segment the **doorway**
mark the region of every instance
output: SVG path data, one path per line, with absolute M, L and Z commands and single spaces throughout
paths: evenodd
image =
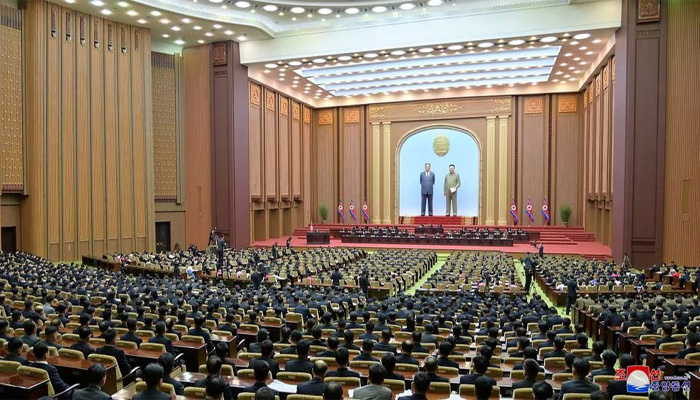
M 167 251 L 171 251 L 171 237 L 170 222 L 156 222 L 156 251 L 159 252 Z
M 1 235 L 2 237 L 2 251 L 7 253 L 12 252 L 16 252 L 17 248 L 16 227 L 2 227 Z

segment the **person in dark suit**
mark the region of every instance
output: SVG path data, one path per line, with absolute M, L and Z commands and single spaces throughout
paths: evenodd
M 433 326 L 429 324 L 425 326 L 425 331 L 423 334 L 421 339 L 421 343 L 432 343 L 437 345 L 438 341 L 438 340 L 437 336 L 433 335 L 434 331 Z
M 543 244 L 541 241 L 539 244 L 538 254 L 541 259 L 544 255 L 544 249 Z
M 591 372 L 591 379 L 596 376 L 603 375 L 610 375 L 614 376 L 616 374 L 616 370 L 614 367 L 617 360 L 617 356 L 615 352 L 611 350 L 606 350 L 602 353 L 601 357 L 604 364 L 603 368 L 595 370 Z
M 159 356 L 157 362 L 162 366 L 164 371 L 164 375 L 163 382 L 173 385 L 176 395 L 183 395 L 184 389 L 184 385 L 179 381 L 170 376 L 174 368 L 174 357 L 171 353 L 165 352 Z
M 570 314 L 571 307 L 576 301 L 578 285 L 574 276 L 570 276 L 566 282 L 567 291 L 566 306 L 566 314 Z
M 413 348 L 413 352 L 416 353 L 429 353 L 429 350 L 421 344 L 422 334 L 420 331 L 416 330 L 412 333 Z
M 337 351 L 335 357 L 336 362 L 338 366 L 335 370 L 328 371 L 326 375 L 328 377 L 355 377 L 359 378 L 360 376 L 359 372 L 349 370 L 347 366 L 349 362 L 349 353 L 347 349 L 343 347 L 339 347 Z
M 87 359 L 89 355 L 95 352 L 95 349 L 89 344 L 89 340 L 92 335 L 90 328 L 86 327 L 80 327 L 78 335 L 79 335 L 79 341 L 72 345 L 69 349 L 81 351 L 84 355 L 85 359 Z
M 285 348 L 280 351 L 280 354 L 296 354 L 297 350 L 296 351 L 298 343 L 302 340 L 303 336 L 302 332 L 298 330 L 295 330 L 291 332 L 290 337 L 290 346 Z
M 23 322 L 23 326 L 25 333 L 20 339 L 24 343 L 28 345 L 29 347 L 33 347 L 36 343 L 40 341 L 40 338 L 36 334 L 36 325 L 31 319 L 27 319 Z
M 103 334 L 102 338 L 106 341 L 104 346 L 96 350 L 95 353 L 105 355 L 111 356 L 115 358 L 120 371 L 123 376 L 127 375 L 131 369 L 130 364 L 123 350 L 115 346 L 115 341 L 117 333 L 115 329 L 109 329 Z
M 260 344 L 261 350 L 261 357 L 255 358 L 251 361 L 262 361 L 268 364 L 269 370 L 272 375 L 273 379 L 276 378 L 277 374 L 279 371 L 279 365 L 277 361 L 272 357 L 273 350 L 274 348 L 273 343 L 269 340 L 265 340 Z
M 163 368 L 158 363 L 151 363 L 146 366 L 143 375 L 143 379 L 146 383 L 147 387 L 143 392 L 138 393 L 133 396 L 132 400 L 170 400 L 170 396 L 167 394 L 160 391 L 159 389 L 162 383 L 164 374 Z
M 622 316 L 621 315 L 617 313 L 617 307 L 613 306 L 612 306 L 608 308 L 610 312 L 609 314 L 606 318 L 604 322 L 605 327 L 606 326 L 621 326 L 624 320 Z
M 368 293 L 369 285 L 369 279 L 366 271 L 363 271 L 363 272 L 359 278 L 359 285 L 361 290 L 365 295 Z
M 562 400 L 565 394 L 570 393 L 577 393 L 590 394 L 600 389 L 598 385 L 587 381 L 586 377 L 587 377 L 590 371 L 590 366 L 588 362 L 581 358 L 576 358 L 573 365 L 573 369 L 574 379 L 563 383 L 559 395 L 559 400 Z
M 365 332 L 360 335 L 359 339 L 365 340 L 378 341 L 379 337 L 373 333 L 374 329 L 374 323 L 372 322 L 367 322 L 365 325 Z
M 317 357 L 326 357 L 331 358 L 335 357 L 335 355 L 338 349 L 339 344 L 339 340 L 338 338 L 334 336 L 330 336 L 327 340 L 326 342 L 327 350 L 317 353 Z
M 695 353 L 700 352 L 700 349 L 697 348 L 697 345 L 700 340 L 700 336 L 698 334 L 690 332 L 686 337 L 685 346 L 687 347 L 684 349 L 679 351 L 676 357 L 680 359 L 685 358 L 686 355 Z
M 11 361 L 18 362 L 22 365 L 26 366 L 30 364 L 29 363 L 26 358 L 22 357 L 23 347 L 23 343 L 20 339 L 12 337 L 9 341 L 7 345 L 8 354 L 4 358 L 5 361 Z
M 414 376 L 413 382 L 411 385 L 411 389 L 412 395 L 402 396 L 397 399 L 401 400 L 426 400 L 427 396 L 426 395 L 430 387 L 431 380 L 426 372 L 417 372 Z
M 606 391 L 610 399 L 617 395 L 628 395 L 627 388 L 627 384 L 626 380 L 612 380 L 607 382 L 607 389 Z M 629 354 L 623 354 L 620 358 L 620 368 L 626 371 L 629 366 L 635 365 L 634 358 Z
M 388 352 L 396 354 L 397 350 L 396 351 L 396 346 L 390 344 L 390 342 L 392 337 L 392 333 L 390 328 L 386 328 L 382 330 L 382 340 L 374 345 L 374 350 Z
M 302 372 L 312 374 L 313 367 L 313 363 L 308 360 L 308 355 L 310 347 L 309 342 L 305 340 L 303 340 L 298 343 L 296 347 L 297 359 L 286 362 L 285 367 L 285 372 Z
M 404 376 L 400 374 L 394 372 L 396 364 L 396 357 L 391 353 L 386 352 L 381 359 L 381 363 L 384 367 L 386 371 L 385 375 L 385 379 L 398 380 L 404 382 L 405 380 Z
M 416 358 L 412 357 L 413 349 L 413 342 L 406 340 L 403 341 L 401 346 L 403 351 L 396 358 L 396 363 L 403 364 L 408 364 L 419 365 L 419 361 Z
M 56 394 L 61 393 L 68 389 L 68 385 L 64 383 L 60 376 L 59 376 L 57 368 L 47 362 L 46 356 L 49 350 L 47 345 L 43 341 L 39 341 L 34 345 L 33 350 L 36 361 L 30 366 L 42 369 L 48 372 L 50 382 L 53 387 Z M 59 398 L 64 399 L 71 399 L 71 393 L 65 393 Z
M 521 388 L 531 388 L 537 381 L 537 377 L 539 372 L 539 365 L 536 360 L 529 359 L 524 361 L 524 379 L 513 383 L 513 390 Z
M 73 394 L 72 400 L 111 400 L 111 396 L 101 390 L 106 382 L 106 369 L 101 363 L 94 363 L 87 369 L 87 380 L 88 386 L 83 389 L 76 390 Z
M 55 325 L 47 325 L 44 331 L 45 336 L 45 340 L 44 340 L 49 347 L 55 347 L 57 350 L 62 348 L 62 346 L 54 342 L 59 338 L 57 337 L 58 329 Z
M 437 360 L 439 366 L 455 368 L 459 368 L 459 363 L 449 359 L 449 357 L 452 353 L 453 348 L 452 344 L 448 341 L 443 341 L 438 348 L 439 352 L 439 356 Z
M 565 341 L 561 337 L 557 337 L 554 341 L 554 350 L 551 351 L 543 354 L 543 359 L 549 358 L 552 357 L 564 357 L 567 353 L 565 349 L 564 350 L 565 345 Z
M 475 394 L 476 400 L 488 400 L 491 395 L 492 390 L 494 385 L 491 378 L 485 376 L 481 376 L 476 379 L 475 384 Z
M 127 321 L 127 326 L 128 332 L 124 334 L 120 337 L 120 340 L 127 341 L 136 343 L 138 347 L 142 343 L 142 339 L 136 335 L 137 325 L 137 320 L 130 317 Z
M 151 343 L 163 344 L 167 352 L 174 355 L 175 353 L 171 340 L 167 337 L 165 335 L 166 326 L 164 322 L 160 322 L 156 323 L 155 330 L 156 328 L 156 335 L 150 338 L 148 342 Z
M 215 376 L 207 380 L 205 388 L 206 399 L 222 399 L 223 396 L 225 396 L 226 391 L 229 390 L 227 383 L 222 376 Z M 274 392 L 270 398 L 273 399 L 275 398 Z M 269 388 L 264 388 L 265 391 Z
M 539 381 L 532 385 L 534 400 L 551 400 L 554 396 L 554 392 L 552 386 L 548 383 L 544 381 Z M 622 381 L 620 382 L 627 383 Z
M 247 386 L 243 389 L 243 392 L 255 392 L 262 388 L 268 388 L 266 382 L 269 376 L 269 367 L 266 362 L 258 361 L 251 361 L 251 366 L 254 371 L 255 384 Z M 277 392 L 273 390 L 274 394 L 277 395 Z
M 658 339 L 656 342 L 656 348 L 659 349 L 661 345 L 661 344 L 675 342 L 676 340 L 672 338 L 673 328 L 670 324 L 663 324 L 661 328 L 662 330 L 662 338 Z
M 189 330 L 188 333 L 190 335 L 203 337 L 205 342 L 207 346 L 207 351 L 210 352 L 214 349 L 214 345 L 208 332 L 202 329 L 204 325 L 205 321 L 204 317 L 199 315 L 194 317 L 195 327 Z
M 337 267 L 331 275 L 331 279 L 333 287 L 336 288 L 340 288 L 340 280 L 342 279 L 342 275 L 339 271 Z
M 437 374 L 438 365 L 437 360 L 434 356 L 430 356 L 425 359 L 424 363 L 424 367 L 429 377 L 431 382 L 449 382 L 449 379 L 438 375 Z
M 368 339 L 364 339 L 362 345 L 362 353 L 354 358 L 355 361 L 373 361 L 378 362 L 379 360 L 371 355 L 374 347 L 373 342 Z
M 485 376 L 488 369 L 488 365 L 487 361 L 485 357 L 481 355 L 476 355 L 472 360 L 472 373 L 465 375 L 460 376 L 460 385 L 464 384 L 468 384 L 473 385 L 478 377 Z M 496 383 L 494 379 L 493 381 L 494 385 Z
M 343 387 L 337 382 L 328 382 L 325 386 L 323 394 L 323 400 L 343 400 Z
M 433 187 L 435 183 L 435 175 L 431 170 L 431 163 L 425 163 L 425 172 L 420 174 L 421 196 L 421 216 L 425 216 L 426 203 L 427 203 L 429 216 L 433 216 Z
M 312 395 L 319 396 L 323 395 L 324 389 L 325 388 L 324 383 L 325 376 L 328 368 L 326 363 L 321 360 L 316 360 L 313 364 L 313 370 L 312 368 L 313 377 L 311 381 L 304 382 L 297 385 L 297 394 L 308 395 Z
M 537 360 L 538 354 L 538 352 L 534 347 L 530 346 L 525 348 L 523 352 L 524 360 L 528 360 L 529 359 L 533 360 Z M 513 366 L 513 370 L 524 370 L 524 362 L 522 363 L 515 363 Z M 545 372 L 544 368 L 541 365 L 539 368 L 539 372 Z
M 199 379 L 195 381 L 193 386 L 198 387 L 206 387 L 208 381 L 215 377 L 219 377 L 221 373 L 221 368 L 223 364 L 221 359 L 217 356 L 210 356 L 207 360 L 206 367 L 207 373 L 207 377 Z M 231 392 L 230 388 L 227 384 L 224 394 L 224 400 L 233 400 L 234 398 Z M 261 364 L 265 364 L 266 371 L 265 376 L 266 380 L 268 375 L 269 369 L 265 363 L 259 363 Z

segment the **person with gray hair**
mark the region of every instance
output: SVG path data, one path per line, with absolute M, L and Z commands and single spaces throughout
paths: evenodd
M 324 382 L 325 376 L 328 368 L 326 363 L 322 360 L 316 360 L 313 364 L 313 376 L 312 380 L 297 384 L 297 394 L 320 396 L 323 395 L 325 387 Z

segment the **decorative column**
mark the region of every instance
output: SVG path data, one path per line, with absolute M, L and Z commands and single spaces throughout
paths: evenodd
M 383 122 L 383 154 L 382 161 L 383 183 L 382 193 L 383 198 L 382 217 L 382 224 L 392 224 L 391 211 L 391 198 L 392 200 L 391 191 L 391 146 L 390 142 L 391 136 L 391 122 Z
M 498 225 L 507 225 L 507 195 L 508 171 L 508 148 L 509 144 L 508 137 L 508 116 L 499 116 L 499 175 L 498 180 L 499 184 L 498 221 Z
M 381 220 L 380 217 L 380 164 L 380 141 L 381 127 L 380 123 L 374 122 L 371 123 L 372 129 L 372 188 L 372 199 L 370 213 L 372 224 L 379 224 Z
M 494 207 L 495 195 L 495 184 L 496 180 L 495 167 L 495 139 L 496 135 L 495 128 L 496 116 L 487 116 L 487 146 L 486 150 L 487 174 L 486 182 L 487 184 L 485 200 L 486 202 L 486 225 L 495 225 L 495 211 Z

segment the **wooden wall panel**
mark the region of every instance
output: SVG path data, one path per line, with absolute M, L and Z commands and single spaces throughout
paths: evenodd
M 289 162 L 290 158 L 290 147 L 289 143 L 290 133 L 290 99 L 283 96 L 278 96 L 278 103 L 279 107 L 278 114 L 278 165 L 279 193 L 281 199 L 287 201 L 291 199 L 290 192 L 290 166 Z
M 250 83 L 249 128 L 249 144 L 250 164 L 250 191 L 252 200 L 258 200 L 262 199 L 262 172 L 264 168 L 262 145 L 262 89 L 260 85 Z
M 192 243 L 201 248 L 205 247 L 210 231 L 213 227 L 212 202 L 212 149 L 210 105 L 211 101 L 210 70 L 210 45 L 184 48 L 183 55 L 183 64 L 185 91 L 184 117 L 186 172 L 186 244 Z
M 545 117 L 547 110 L 545 105 L 540 114 L 524 114 L 521 134 L 522 140 L 522 151 L 521 155 L 522 163 L 522 186 L 518 209 L 522 211 L 522 220 L 525 224 L 529 222 L 525 210 L 529 198 L 531 199 L 533 207 L 533 214 L 535 218 L 534 224 L 538 224 L 542 223 L 542 217 L 539 209 L 546 194 L 546 159 L 545 157 L 547 153 L 545 131 L 547 127 L 547 123 Z
M 77 177 L 76 188 L 77 222 L 78 234 L 77 255 L 90 254 L 92 249 L 90 245 L 92 221 L 91 216 L 91 190 L 90 177 L 92 170 L 91 166 L 90 115 L 90 69 L 90 46 L 88 40 L 89 32 L 89 16 L 76 12 L 74 40 L 78 41 L 76 48 L 76 66 L 75 70 L 76 98 L 76 173 Z
M 265 184 L 265 196 L 268 201 L 278 199 L 277 186 L 277 128 L 277 120 L 276 115 L 277 103 L 275 93 L 265 88 L 263 97 L 264 107 L 263 105 L 264 137 L 265 166 L 264 170 L 265 174 L 264 178 Z
M 579 167 L 579 163 L 582 146 L 581 133 L 579 128 L 580 122 L 580 115 L 577 111 L 571 112 L 562 112 L 560 105 L 556 111 L 556 131 L 555 146 L 553 150 L 554 164 L 556 175 L 554 179 L 554 199 L 550 199 L 550 204 L 557 208 L 550 208 L 550 217 L 553 223 L 560 222 L 559 215 L 559 207 L 564 204 L 571 205 L 572 213 L 569 224 L 576 226 L 582 224 L 579 190 L 578 183 L 581 175 Z M 579 102 L 579 96 L 566 96 Z
M 700 44 L 700 25 L 697 18 L 700 13 L 700 2 L 687 0 L 668 2 L 668 50 L 667 57 L 668 63 L 667 100 L 666 104 L 667 120 L 665 182 L 663 258 L 665 262 L 674 261 L 680 265 L 698 265 L 700 261 L 700 248 L 697 244 L 700 240 L 700 212 L 698 208 L 700 196 L 700 159 L 698 155 L 698 126 L 700 126 L 700 114 L 697 109 L 700 104 L 700 77 L 697 72 L 697 67 L 700 63 L 700 52 L 687 50 Z
M 31 228 L 22 239 L 22 249 L 55 260 L 76 260 L 82 255 L 119 251 L 140 251 L 152 248 L 153 232 L 148 228 L 153 222 L 153 208 L 144 195 L 152 181 L 149 123 L 150 105 L 144 106 L 146 97 L 150 100 L 150 63 L 142 62 L 145 55 L 150 61 L 150 36 L 141 34 L 139 46 L 143 51 L 135 51 L 135 32 L 144 29 L 108 22 L 47 2 L 28 2 L 25 11 L 27 73 L 33 77 L 27 81 L 26 110 L 32 122 L 27 124 L 27 197 L 21 201 L 22 221 Z
M 292 116 L 291 129 L 291 163 L 292 189 L 292 197 L 296 200 L 301 200 L 302 186 L 301 188 L 302 176 L 302 154 L 303 148 L 301 128 L 302 124 L 301 119 L 301 105 L 293 100 L 290 108 Z
M 152 66 L 153 120 L 154 166 L 155 200 L 160 201 L 174 201 L 177 197 L 177 166 L 176 117 L 175 64 L 174 55 L 158 53 L 152 53 Z
M 103 254 L 106 250 L 106 221 L 107 217 L 106 200 L 106 172 L 105 123 L 104 69 L 104 52 L 106 48 L 104 44 L 104 31 L 102 19 L 94 17 L 88 21 L 89 33 L 87 41 L 90 54 L 90 122 L 91 168 L 91 191 L 93 254 Z M 95 39 L 102 42 L 102 46 L 95 46 Z
M 336 137 L 337 109 L 323 109 L 314 113 L 315 133 L 313 142 L 315 142 L 316 164 L 315 171 L 323 171 L 323 173 L 317 173 L 316 182 L 316 204 L 319 206 L 323 204 L 328 208 L 328 222 L 338 222 L 337 206 L 336 199 L 336 176 L 338 168 L 336 164 Z M 320 216 L 316 209 L 314 212 L 314 221 L 321 221 Z
M 303 173 L 302 182 L 302 199 L 304 202 L 304 225 L 309 224 L 312 220 L 319 221 L 315 216 L 314 206 L 318 203 L 314 203 L 312 196 L 313 188 L 313 180 L 316 176 L 312 174 L 313 157 L 312 130 L 311 122 L 313 117 L 311 108 L 304 106 L 301 108 L 303 156 L 302 157 L 303 162 L 302 169 Z
M 12 192 L 21 193 L 24 188 L 23 90 L 22 19 L 20 11 L 12 8 L 0 5 L 0 52 L 1 56 L 0 61 L 0 144 L 1 148 L 0 161 L 2 165 L 0 190 L 7 193 Z
M 362 184 L 364 180 L 364 127 L 361 107 L 347 107 L 342 109 L 342 147 L 340 163 L 342 182 L 341 196 L 347 211 L 345 220 L 349 223 L 353 223 L 349 213 L 349 206 L 351 201 L 354 201 L 355 209 L 355 213 L 359 222 L 363 223 L 362 212 L 362 206 L 364 198 Z

